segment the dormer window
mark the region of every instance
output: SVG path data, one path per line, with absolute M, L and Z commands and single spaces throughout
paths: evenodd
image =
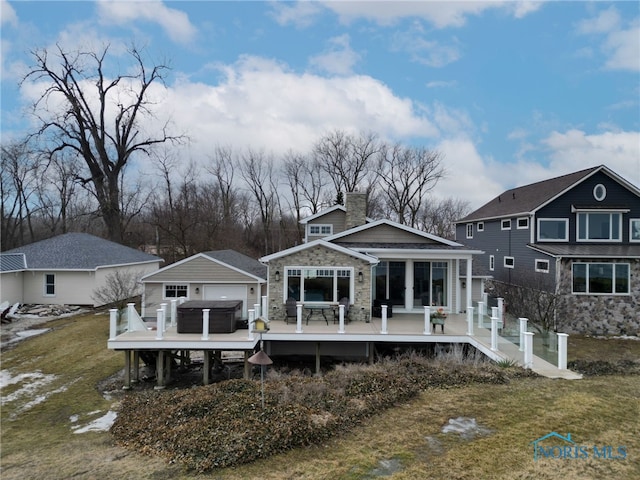
M 309 234 L 312 235 L 322 235 L 324 236 L 333 234 L 332 233 L 332 225 L 310 225 L 309 228 Z

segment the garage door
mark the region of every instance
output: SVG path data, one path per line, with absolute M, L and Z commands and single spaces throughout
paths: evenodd
M 247 317 L 247 289 L 246 285 L 205 285 L 203 288 L 203 300 L 242 300 L 243 303 L 242 310 L 243 319 Z

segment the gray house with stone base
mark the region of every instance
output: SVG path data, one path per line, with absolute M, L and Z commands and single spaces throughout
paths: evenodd
M 460 284 L 468 278 L 470 284 L 473 255 L 483 253 L 456 242 L 442 238 L 387 220 L 372 221 L 366 217 L 366 194 L 347 192 L 345 206 L 337 206 L 303 220 L 306 243 L 263 257 L 259 260 L 268 266 L 268 305 L 270 318 L 284 318 L 286 299 L 292 299 L 308 308 L 314 305 L 336 304 L 343 298 L 349 299 L 349 320 L 367 320 L 372 316 L 379 316 L 376 305 L 388 305 L 388 313 L 422 313 L 426 305 L 440 308 L 449 313 L 463 312 L 471 302 L 471 287 L 462 298 Z
M 602 165 L 506 191 L 456 223 L 456 239 L 484 251 L 474 266 L 482 273 L 504 283 L 518 285 L 540 285 L 560 296 L 560 301 L 556 313 L 557 324 L 567 333 L 636 334 L 640 331 L 640 189 Z

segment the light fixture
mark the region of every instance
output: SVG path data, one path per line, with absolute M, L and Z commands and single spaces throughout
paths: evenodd
M 200 288 L 198 287 L 195 288 L 195 293 L 198 294 L 200 293 Z
M 362 271 L 361 270 L 358 274 L 358 279 L 359 283 L 363 283 L 364 280 L 364 276 Z
M 278 282 L 280 281 L 280 273 L 281 272 L 277 271 L 275 273 L 275 281 Z
M 466 288 L 466 281 L 463 280 L 461 283 L 461 286 L 463 289 Z
M 250 293 L 253 294 L 254 292 L 254 287 L 250 287 Z

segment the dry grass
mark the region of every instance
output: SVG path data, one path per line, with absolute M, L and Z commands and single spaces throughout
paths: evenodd
M 114 445 L 110 434 L 103 432 L 73 434 L 70 415 L 79 415 L 82 423 L 97 417 L 114 407 L 114 400 L 106 400 L 96 388 L 97 383 L 122 368 L 122 355 L 107 350 L 108 317 L 90 315 L 53 322 L 54 331 L 24 341 L 2 355 L 2 368 L 14 375 L 36 371 L 57 376 L 46 388 L 60 390 L 41 403 L 23 411 L 24 402 L 8 402 L 1 408 L 2 430 L 1 475 L 2 479 L 111 478 L 185 479 L 200 478 L 246 479 L 366 479 L 389 473 L 385 478 L 402 479 L 429 478 L 494 478 L 499 479 L 594 478 L 640 479 L 640 376 L 595 377 L 577 381 L 524 378 L 505 385 L 472 385 L 460 388 L 428 390 L 412 401 L 368 419 L 365 424 L 323 445 L 299 449 L 245 466 L 220 470 L 204 476 L 189 474 L 156 458 L 136 455 Z M 531 441 L 551 431 L 569 433 L 581 445 L 625 445 L 629 454 L 626 460 L 533 460 Z M 640 358 L 640 342 L 628 340 L 616 341 L 569 337 L 569 359 L 611 360 Z M 492 432 L 467 441 L 456 434 L 442 434 L 441 429 L 449 420 L 460 416 L 476 418 L 478 423 Z M 11 385 L 2 389 L 3 398 L 15 392 L 21 385 Z

